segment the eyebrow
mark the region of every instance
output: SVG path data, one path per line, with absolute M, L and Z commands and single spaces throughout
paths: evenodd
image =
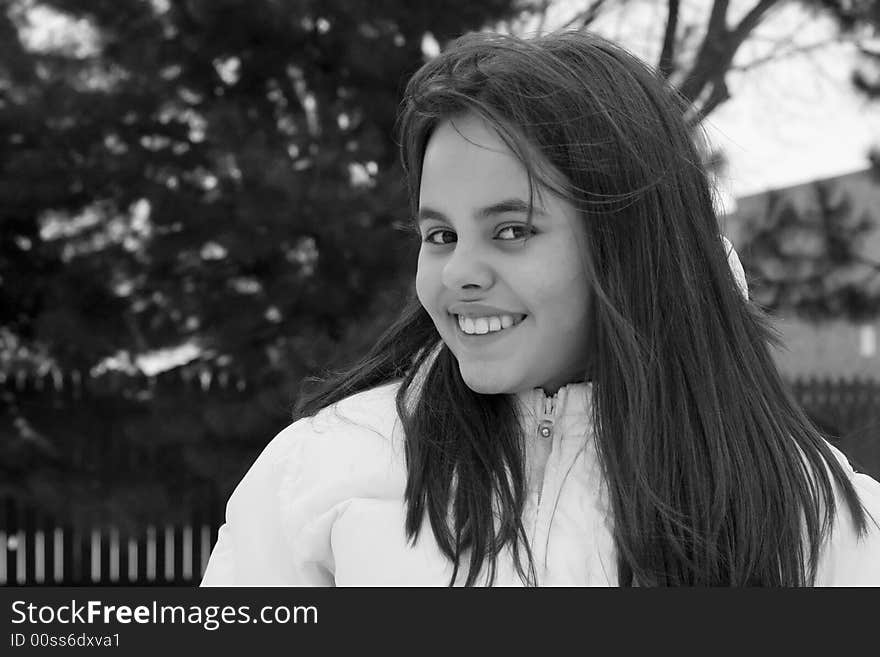
M 520 199 L 511 198 L 493 204 L 480 209 L 474 215 L 476 219 L 481 219 L 508 213 L 528 213 L 530 209 L 528 203 Z M 417 218 L 418 223 L 432 219 L 442 221 L 448 220 L 445 214 L 429 207 L 422 207 L 419 211 Z M 533 214 L 537 216 L 541 216 L 546 215 L 546 212 L 537 206 L 533 205 L 531 209 Z

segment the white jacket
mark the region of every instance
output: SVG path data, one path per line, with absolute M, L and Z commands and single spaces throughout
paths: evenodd
M 271 441 L 233 492 L 201 585 L 448 585 L 453 568 L 441 553 L 426 520 L 416 544 L 409 545 L 404 532 L 406 474 L 403 436 L 394 401 L 399 381 L 351 396 L 314 416 L 294 422 Z M 608 500 L 602 482 L 589 415 L 591 384 L 566 385 L 553 397 L 546 397 L 539 388 L 517 396 L 528 412 L 528 498 L 523 517 L 540 585 L 616 585 L 616 562 Z M 838 513 L 830 539 L 823 548 L 817 585 L 880 585 L 880 529 L 869 520 L 869 535 L 858 540 L 847 508 L 838 497 Z M 880 484 L 865 475 L 854 473 L 843 455 L 835 450 L 868 511 L 880 522 Z M 501 555 L 495 585 L 522 585 L 509 555 Z

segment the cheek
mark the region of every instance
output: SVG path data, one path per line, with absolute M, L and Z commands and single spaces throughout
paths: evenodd
M 583 275 L 580 271 L 580 265 L 571 259 L 565 249 L 547 249 L 540 258 L 536 258 L 526 266 L 520 267 L 512 274 L 516 279 L 520 288 L 527 291 L 533 299 L 541 303 L 554 305 L 569 299 L 574 292 L 582 287 Z
M 575 329 L 583 327 L 589 314 L 590 289 L 583 272 L 581 263 L 567 258 L 563 258 L 556 261 L 559 266 L 541 271 L 533 270 L 532 296 L 536 309 L 543 308 L 551 321 L 560 328 Z
M 416 291 L 418 299 L 424 308 L 431 314 L 433 314 L 433 307 L 437 304 L 436 281 L 436 277 L 429 263 L 420 255 L 417 266 L 416 279 Z

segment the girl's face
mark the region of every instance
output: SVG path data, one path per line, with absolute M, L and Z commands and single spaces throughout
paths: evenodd
M 417 292 L 420 302 L 432 318 L 442 338 L 457 359 L 464 382 L 474 391 L 486 394 L 514 393 L 542 386 L 550 394 L 566 383 L 583 380 L 587 359 L 588 308 L 590 290 L 584 268 L 584 228 L 572 204 L 546 190 L 536 189 L 532 228 L 528 224 L 529 183 L 526 169 L 491 127 L 480 118 L 470 114 L 441 123 L 432 134 L 424 155 L 419 202 L 419 228 L 422 238 L 417 271 Z

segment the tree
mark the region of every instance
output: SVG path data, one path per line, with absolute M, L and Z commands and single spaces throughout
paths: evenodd
M 876 229 L 875 223 L 866 213 L 860 217 L 853 214 L 850 201 L 829 183 L 816 182 L 812 186 L 817 203 L 804 212 L 778 192 L 768 193 L 766 209 L 758 215 L 744 218 L 746 237 L 740 247 L 750 284 L 750 296 L 767 310 L 792 312 L 815 321 L 833 318 L 846 318 L 856 321 L 870 319 L 880 314 L 880 262 L 864 253 L 865 238 Z
M 695 127 L 732 96 L 727 81 L 732 72 L 746 72 L 766 63 L 823 46 L 828 43 L 803 43 L 798 40 L 798 26 L 793 24 L 790 35 L 777 41 L 768 53 L 744 63 L 735 61 L 744 44 L 757 36 L 757 31 L 775 11 L 787 5 L 799 5 L 807 10 L 834 18 L 839 28 L 838 39 L 854 40 L 866 54 L 873 51 L 869 44 L 880 23 L 880 3 L 873 0 L 745 0 L 733 3 L 729 0 L 716 0 L 698 5 L 699 11 L 676 0 L 666 0 L 666 3 L 650 3 L 665 14 L 661 29 L 654 30 L 654 43 L 647 50 L 656 54 L 655 67 L 690 102 L 689 121 Z M 557 6 L 552 2 L 537 3 L 503 25 L 511 32 L 536 31 L 540 33 L 548 29 L 592 29 L 600 27 L 601 19 L 613 11 L 624 12 L 646 4 L 625 0 L 587 0 L 567 16 L 549 22 L 547 14 Z M 866 80 L 863 73 L 857 80 Z
M 415 12 L 409 2 L 247 2 L 241 1 L 47 0 L 38 6 L 88 25 L 92 41 L 34 51 L 21 42 L 33 4 L 8 0 L 0 17 L 4 67 L 0 92 L 0 121 L 4 134 L 0 193 L 4 326 L 24 342 L 47 351 L 59 368 L 88 371 L 105 359 L 121 354 L 131 360 L 142 353 L 195 340 L 204 354 L 252 378 L 268 370 L 307 372 L 344 338 L 354 320 L 382 311 L 370 306 L 378 290 L 399 290 L 406 254 L 396 248 L 395 224 L 407 214 L 393 140 L 393 121 L 403 82 L 422 61 L 421 40 L 429 30 L 442 39 L 506 15 L 510 1 L 427 3 Z
M 864 59 L 863 66 L 853 72 L 853 84 L 872 101 L 880 96 L 880 50 L 877 46 L 878 28 L 880 24 L 880 3 L 875 0 L 860 0 L 856 2 L 843 2 L 839 0 L 827 0 L 823 3 L 840 18 L 840 23 L 844 33 L 856 35 L 858 39 L 858 47 Z

